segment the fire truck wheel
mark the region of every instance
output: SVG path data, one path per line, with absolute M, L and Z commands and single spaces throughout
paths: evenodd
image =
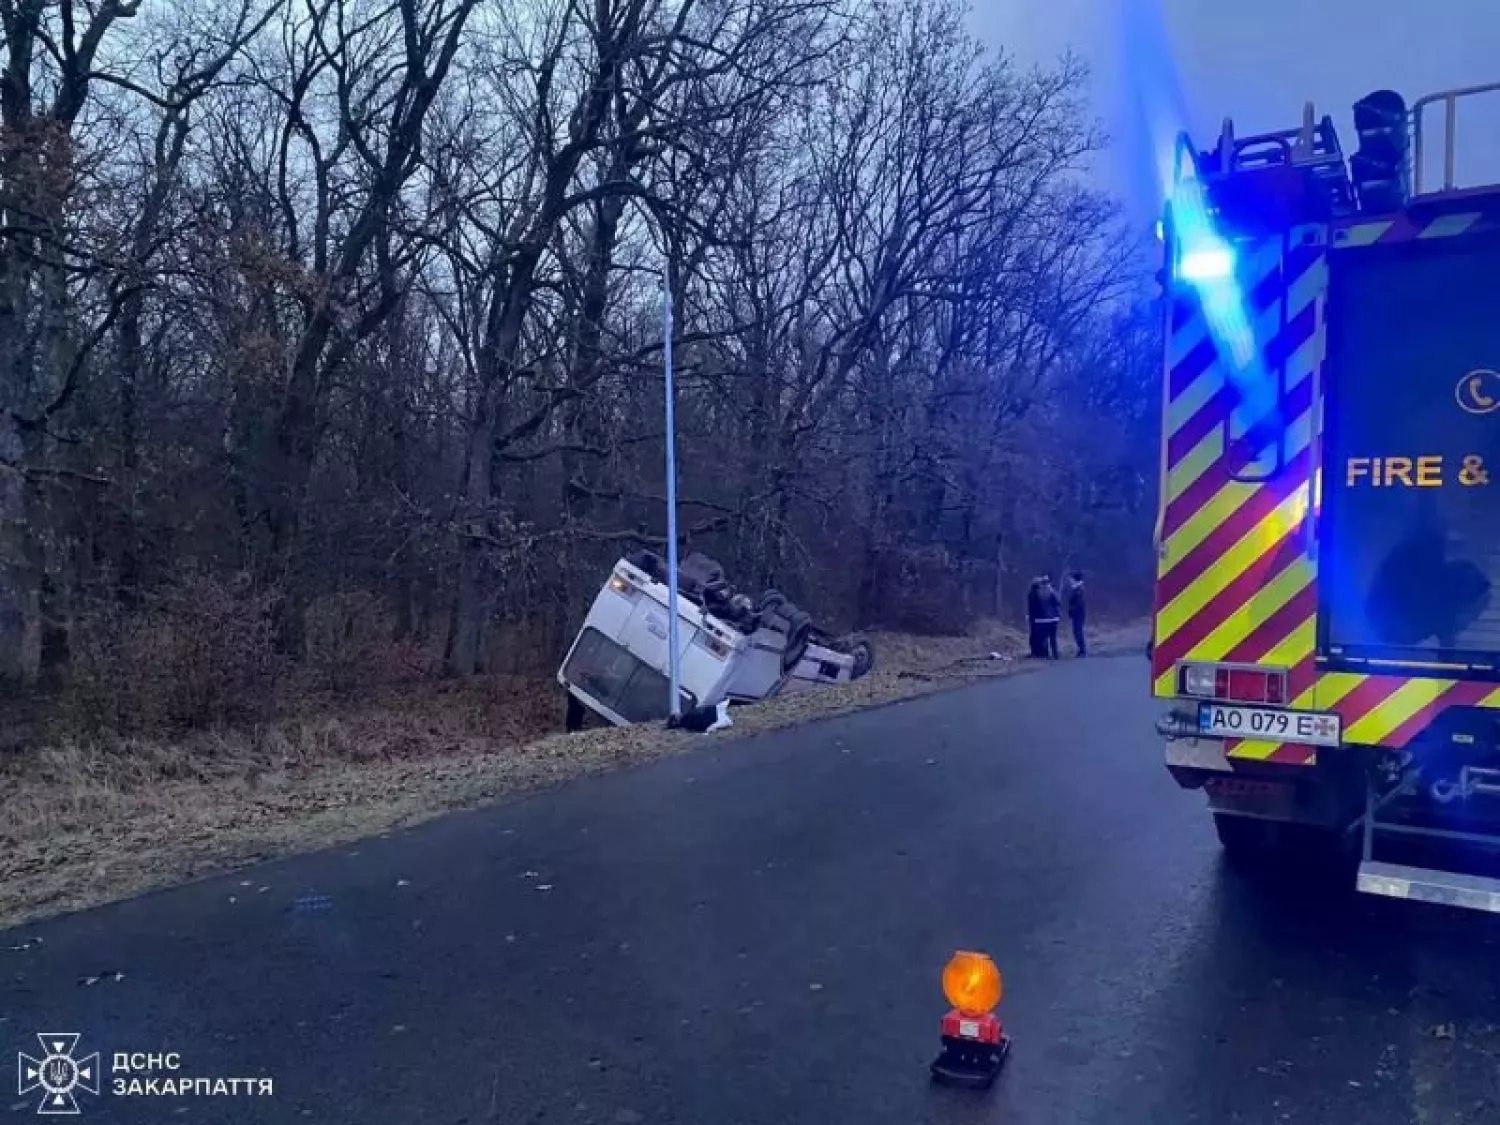
M 571 692 L 566 692 L 565 729 L 567 733 L 575 733 L 582 730 L 586 719 L 586 710 L 584 706 Z
M 1228 862 L 1235 867 L 1251 867 L 1262 866 L 1275 859 L 1280 839 L 1279 825 L 1270 821 L 1222 813 L 1214 813 L 1215 829 Z
M 1357 866 L 1358 849 L 1351 846 L 1353 840 L 1338 829 L 1312 824 L 1262 820 L 1215 812 L 1215 827 L 1226 859 L 1232 867 L 1245 872 L 1287 875 L 1316 882 L 1326 878 L 1343 878 L 1352 874 L 1351 867 Z

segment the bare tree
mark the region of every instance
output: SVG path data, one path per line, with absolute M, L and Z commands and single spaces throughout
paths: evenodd
M 827 0 L 536 0 L 506 6 L 469 0 L 227 0 L 223 3 L 0 0 L 0 662 L 0 676 L 25 680 L 150 634 L 202 601 L 247 645 L 275 634 L 277 674 L 313 677 L 323 649 L 362 635 L 392 646 L 401 666 L 473 673 L 509 651 L 530 671 L 552 662 L 616 551 L 664 544 L 662 285 L 673 292 L 682 538 L 726 559 L 742 584 L 780 586 L 837 621 L 951 628 L 1004 607 L 999 584 L 1013 569 L 1130 548 L 1150 501 L 1149 378 L 1155 325 L 1140 307 L 1139 274 L 1112 204 L 1087 185 L 1098 145 L 1075 62 L 1031 70 L 979 49 L 953 0 L 850 6 Z M 260 675 L 272 656 L 258 652 L 222 666 Z M 1148 574 L 1131 553 L 1121 584 Z
M 69 325 L 74 287 L 91 283 L 96 263 L 82 239 L 73 207 L 91 174 L 86 158 L 81 164 L 76 133 L 88 99 L 101 47 L 118 23 L 135 16 L 139 0 L 111 0 L 85 9 L 68 0 L 53 5 L 34 0 L 4 0 L 0 7 L 6 64 L 0 77 L 0 325 L 0 566 L 0 677 L 34 680 L 41 662 L 50 529 L 43 492 L 58 470 L 47 462 L 53 423 L 75 393 L 89 351 L 107 325 L 80 338 Z
M 422 143 L 427 116 L 459 51 L 478 0 L 393 0 L 358 16 L 336 0 L 303 0 L 281 21 L 279 57 L 261 59 L 259 113 L 249 117 L 237 147 L 253 165 L 244 172 L 274 213 L 272 230 L 247 230 L 251 284 L 262 288 L 267 319 L 263 326 L 282 350 L 280 374 L 268 415 L 235 435 L 245 461 L 240 475 L 256 479 L 245 515 L 266 535 L 259 569 L 267 581 L 292 584 L 304 501 L 318 452 L 331 388 L 358 348 L 378 332 L 409 282 L 421 244 L 398 219 L 404 194 L 422 168 Z
M 590 8 L 568 1 L 507 30 L 488 71 L 503 78 L 489 96 L 495 105 L 526 107 L 495 126 L 521 156 L 498 169 L 459 172 L 455 196 L 465 201 L 462 241 L 450 255 L 456 325 L 471 347 L 472 391 L 466 463 L 459 490 L 460 561 L 448 655 L 451 672 L 471 672 L 478 662 L 487 600 L 482 592 L 486 552 L 493 543 L 495 461 L 543 430 L 559 408 L 586 395 L 601 377 L 602 322 L 627 199 L 642 200 L 670 239 L 682 213 L 636 179 L 637 170 L 662 155 L 685 130 L 710 131 L 731 119 L 741 105 L 806 63 L 819 41 L 815 34 L 787 63 L 787 32 L 816 26 L 827 10 L 818 0 L 741 0 L 732 3 L 663 5 L 657 0 L 600 0 Z M 558 244 L 566 220 L 584 210 L 589 216 L 570 316 L 561 328 L 572 333 L 571 343 L 522 355 L 547 270 L 568 270 L 567 257 Z M 593 449 L 578 440 L 576 417 L 570 451 Z M 681 247 L 670 247 L 665 256 L 680 259 Z

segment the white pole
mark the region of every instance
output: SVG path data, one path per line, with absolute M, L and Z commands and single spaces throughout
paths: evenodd
M 667 516 L 667 562 L 668 576 L 670 713 L 674 718 L 681 716 L 678 580 L 678 553 L 675 436 L 675 388 L 673 374 L 673 302 L 669 257 L 664 269 L 663 291 L 664 301 L 665 460 Z

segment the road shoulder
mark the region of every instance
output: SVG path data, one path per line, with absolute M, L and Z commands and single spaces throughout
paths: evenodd
M 857 683 L 734 710 L 732 728 L 706 736 L 648 726 L 557 734 L 520 745 L 486 738 L 464 738 L 436 756 L 261 770 L 240 777 L 157 781 L 131 789 L 113 780 L 90 786 L 87 760 L 63 761 L 59 772 L 73 777 L 66 786 L 9 786 L 0 860 L 0 929 L 135 896 L 257 863 L 382 835 L 455 811 L 521 797 L 560 783 L 692 751 L 697 748 L 882 706 L 1038 667 L 1021 656 L 1015 636 L 982 636 L 894 648 L 893 659 Z M 1143 626 L 1133 625 L 1102 630 L 1095 647 L 1100 654 L 1138 649 L 1144 644 Z

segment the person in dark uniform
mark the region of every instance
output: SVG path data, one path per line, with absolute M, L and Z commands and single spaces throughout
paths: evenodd
M 1045 658 L 1045 629 L 1041 622 L 1043 614 L 1042 594 L 1043 578 L 1035 577 L 1028 590 L 1027 609 L 1027 616 L 1029 632 L 1030 654 L 1032 658 Z
M 1038 590 L 1038 604 L 1039 612 L 1036 622 L 1039 629 L 1042 649 L 1041 655 L 1048 659 L 1057 659 L 1059 655 L 1058 648 L 1058 628 L 1061 616 L 1061 606 L 1059 596 L 1051 581 L 1050 576 L 1042 576 Z
M 1062 602 L 1049 576 L 1044 589 L 1044 600 L 1048 613 L 1046 623 L 1048 628 L 1047 642 L 1050 659 L 1060 658 L 1059 639 L 1059 628 L 1062 615 Z
M 1086 638 L 1085 634 L 1086 608 L 1083 572 L 1075 570 L 1071 573 L 1066 595 L 1066 609 L 1071 624 L 1077 657 L 1087 656 Z

